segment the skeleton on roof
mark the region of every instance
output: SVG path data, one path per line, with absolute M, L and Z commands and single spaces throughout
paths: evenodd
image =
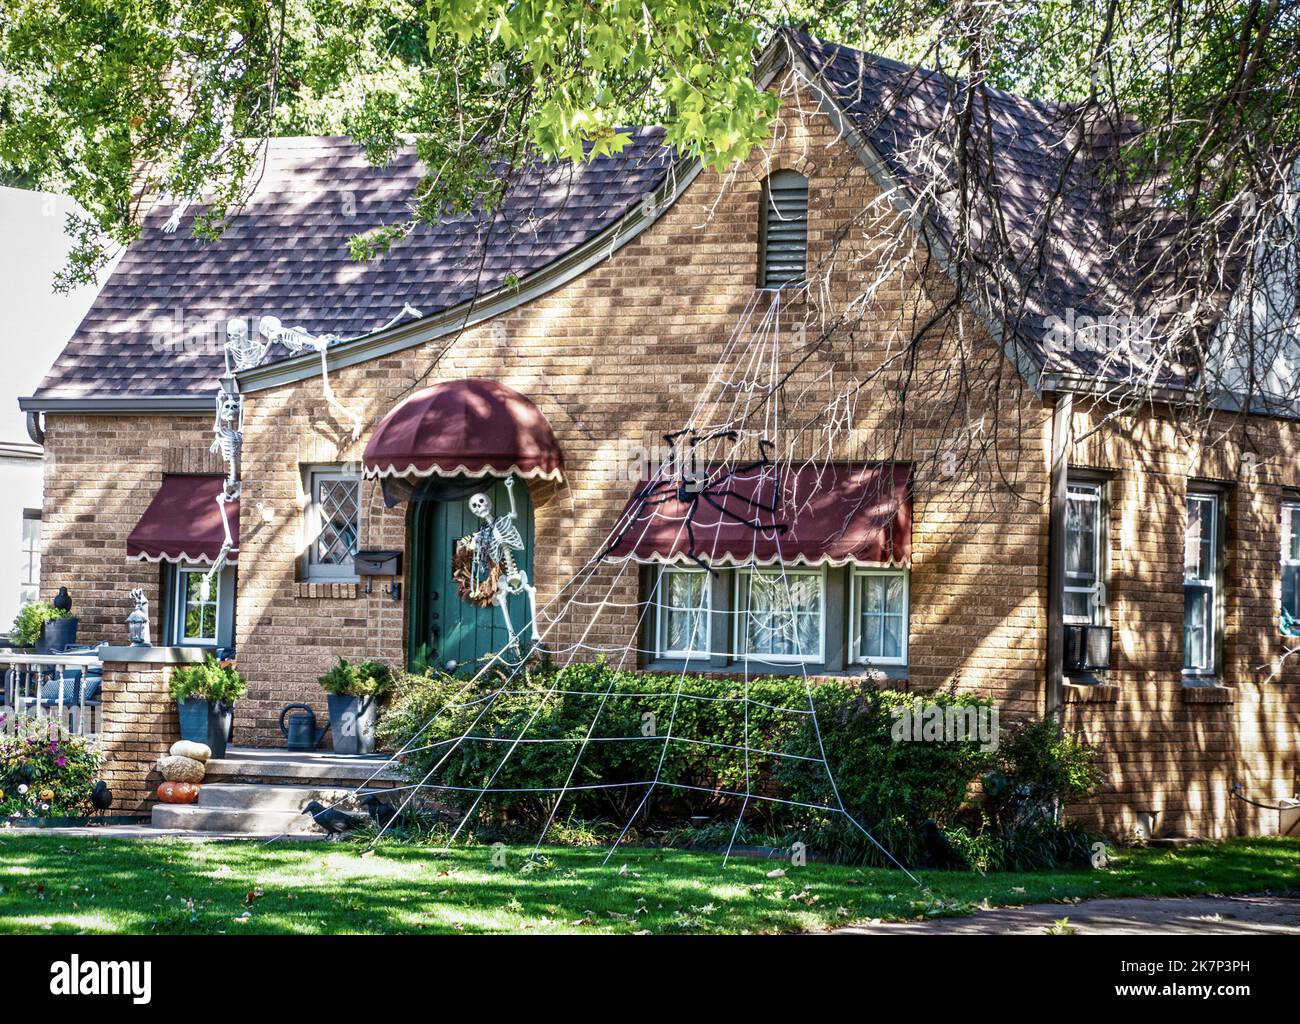
M 301 326 L 285 327 L 277 316 L 266 315 L 259 320 L 259 331 L 267 340 L 267 348 L 277 340 L 296 356 L 309 348 L 320 354 L 323 389 L 326 401 L 352 423 L 351 437 L 354 441 L 359 438 L 363 427 L 362 417 L 339 402 L 334 392 L 329 378 L 328 351 L 330 347 L 341 340 L 338 335 L 332 334 L 313 335 Z
M 247 322 L 240 318 L 228 320 L 224 348 L 226 371 L 226 376 L 231 377 L 238 372 L 258 367 L 264 362 L 271 346 L 272 338 L 261 341 L 250 335 Z
M 462 589 L 462 597 L 484 606 L 495 603 L 503 616 L 509 637 L 509 647 L 518 654 L 522 650 L 507 605 L 509 598 L 523 593 L 527 597 L 529 620 L 524 631 L 535 631 L 536 609 L 536 591 L 527 574 L 517 563 L 514 552 L 524 550 L 525 543 L 517 525 L 518 514 L 515 501 L 513 477 L 506 477 L 504 482 L 510 502 L 510 512 L 494 519 L 491 499 L 484 492 L 472 495 L 468 503 L 469 510 L 483 522 L 475 532 L 461 539 L 457 547 L 472 554 L 468 585 Z

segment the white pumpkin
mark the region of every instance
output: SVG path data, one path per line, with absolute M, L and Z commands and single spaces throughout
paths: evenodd
M 212 756 L 211 748 L 205 744 L 185 740 L 180 740 L 172 744 L 169 755 L 189 758 L 197 761 L 206 763 Z

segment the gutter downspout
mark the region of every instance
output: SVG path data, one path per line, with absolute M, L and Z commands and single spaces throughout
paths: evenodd
M 1063 645 L 1063 591 L 1065 571 L 1065 520 L 1073 396 L 1069 393 L 1057 393 L 1052 414 L 1049 514 L 1046 670 L 1046 712 L 1059 718 L 1063 709 L 1064 697 Z
M 28 411 L 26 417 L 27 433 L 31 440 L 39 447 L 44 447 L 46 434 L 42 414 L 36 411 Z

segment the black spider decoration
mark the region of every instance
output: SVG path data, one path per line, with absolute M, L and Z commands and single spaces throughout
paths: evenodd
M 767 439 L 759 439 L 759 459 L 749 463 L 705 473 L 689 472 L 687 467 L 696 465 L 694 454 L 698 445 L 721 439 L 737 441 L 740 435 L 734 430 L 721 430 L 702 435 L 692 427 L 663 435 L 672 450 L 666 466 L 670 474 L 666 479 L 644 485 L 633 497 L 635 508 L 599 558 L 604 559 L 615 550 L 646 509 L 675 501 L 687 506 L 684 519 L 688 542 L 687 556 L 702 568 L 714 575 L 718 574 L 697 551 L 693 522 L 702 501 L 727 519 L 755 531 L 768 530 L 784 533 L 789 524 L 762 521 L 761 513 L 778 514 L 777 498 L 770 505 L 734 490 L 730 483 L 736 475 L 776 465 L 770 456 L 775 444 Z M 754 512 L 752 517 L 734 512 L 723 503 L 728 499 L 742 503 Z M 689 462 L 684 462 L 679 447 L 684 438 L 689 450 Z M 780 494 L 779 475 L 776 493 Z

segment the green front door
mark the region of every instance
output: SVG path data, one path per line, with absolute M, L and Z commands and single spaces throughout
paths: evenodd
M 483 522 L 469 511 L 467 499 L 450 501 L 414 502 L 409 521 L 410 566 L 408 584 L 408 659 L 411 670 L 446 669 L 453 661 L 459 670 L 472 671 L 481 661 L 503 649 L 510 639 L 501 610 L 494 604 L 486 609 L 461 599 L 452 577 L 452 562 L 456 541 L 480 528 Z M 519 565 L 532 581 L 534 532 L 532 507 L 527 486 L 518 480 L 514 487 L 518 527 L 526 548 L 514 554 Z M 525 648 L 532 638 L 526 594 L 509 598 L 508 605 L 511 621 Z M 496 516 L 509 512 L 510 500 L 502 480 L 484 481 L 484 491 L 491 499 Z

